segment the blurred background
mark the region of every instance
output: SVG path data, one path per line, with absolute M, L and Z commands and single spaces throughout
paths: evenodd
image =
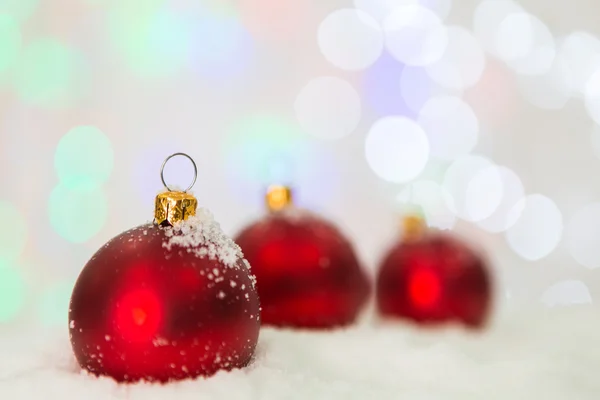
M 555 1 L 537 0 L 303 0 L 0 0 L 0 221 L 0 328 L 65 326 L 70 292 L 80 270 L 101 244 L 122 231 L 151 220 L 154 197 L 162 188 L 159 172 L 163 159 L 178 150 L 194 157 L 200 170 L 194 192 L 230 236 L 264 213 L 263 196 L 268 183 L 287 183 L 295 189 L 298 204 L 316 211 L 337 223 L 353 242 L 366 268 L 373 273 L 384 251 L 400 233 L 400 216 L 418 209 L 432 227 L 454 230 L 487 253 L 495 272 L 498 310 L 590 306 L 600 287 L 600 180 L 600 30 L 597 20 L 600 4 L 594 0 Z M 177 158 L 167 165 L 166 178 L 171 183 L 186 187 L 193 175 L 188 160 Z

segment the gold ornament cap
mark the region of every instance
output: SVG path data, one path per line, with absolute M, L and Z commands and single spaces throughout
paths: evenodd
M 188 155 L 184 153 L 175 153 L 170 156 L 163 162 L 160 173 L 162 182 L 167 190 L 157 195 L 155 202 L 154 222 L 159 225 L 168 225 L 172 226 L 176 223 L 185 220 L 191 216 L 196 215 L 197 204 L 197 200 L 192 194 L 188 193 L 195 183 L 197 176 L 197 167 L 193 159 Z M 164 176 L 164 168 L 168 161 L 175 156 L 184 156 L 190 160 L 194 169 L 194 177 L 192 182 L 185 191 L 174 190 L 169 187 L 165 181 Z
M 267 207 L 269 211 L 274 212 L 280 211 L 284 209 L 293 205 L 293 197 L 291 188 L 283 185 L 272 185 L 268 187 L 265 197 L 265 202 Z
M 402 234 L 403 232 L 402 241 L 414 241 L 418 240 L 424 236 L 426 229 L 426 224 L 424 220 L 421 216 L 417 215 L 409 215 L 402 218 Z

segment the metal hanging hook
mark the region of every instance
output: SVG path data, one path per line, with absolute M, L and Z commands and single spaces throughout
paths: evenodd
M 166 184 L 164 176 L 164 169 L 168 161 L 172 158 L 176 156 L 181 156 L 185 157 L 190 160 L 193 166 L 194 172 L 194 176 L 192 181 L 188 188 L 183 191 L 186 192 L 191 189 L 194 185 L 196 181 L 198 172 L 197 170 L 197 166 L 195 162 L 192 157 L 184 153 L 179 152 L 171 155 L 165 159 L 161 167 L 160 174 L 162 183 L 167 190 L 171 192 L 174 191 Z

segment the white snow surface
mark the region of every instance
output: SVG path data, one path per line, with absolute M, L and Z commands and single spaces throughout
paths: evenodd
M 74 360 L 66 333 L 37 331 L 29 335 L 22 332 L 0 332 L 0 399 L 21 400 L 72 400 L 121 399 L 136 400 L 183 399 L 206 400 L 212 399 L 235 400 L 313 400 L 328 399 L 385 400 L 389 399 L 416 400 L 572 399 L 583 400 L 600 398 L 600 314 L 597 309 L 583 307 L 510 316 L 498 321 L 481 333 L 468 332 L 456 327 L 440 329 L 425 329 L 406 324 L 364 323 L 348 329 L 325 332 L 311 332 L 263 328 L 255 361 L 245 369 L 219 373 L 214 376 L 164 385 L 143 383 L 124 385 L 107 378 L 97 378 L 80 372 Z

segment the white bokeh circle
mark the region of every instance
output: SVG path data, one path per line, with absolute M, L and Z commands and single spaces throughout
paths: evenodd
M 566 234 L 566 240 L 569 251 L 572 257 L 581 265 L 587 268 L 592 269 L 600 268 L 600 203 L 594 203 L 586 206 L 575 213 L 568 222 Z
M 383 22 L 385 36 L 385 45 L 391 55 L 404 64 L 415 66 L 425 66 L 440 60 L 448 44 L 448 37 L 447 30 L 438 16 L 428 9 L 421 6 L 406 6 L 395 8 Z
M 467 29 L 461 27 L 453 26 L 447 29 L 448 40 L 448 44 L 444 52 L 439 60 L 431 64 L 427 65 L 426 70 L 431 79 L 441 86 L 449 89 L 460 90 L 464 90 L 475 85 L 480 79 L 483 73 L 485 66 L 485 55 L 478 41 Z
M 469 155 L 457 159 L 450 165 L 446 171 L 442 185 L 445 191 L 447 205 L 459 218 L 472 222 L 476 222 L 489 217 L 501 203 L 503 191 L 501 175 L 494 163 L 485 157 L 474 155 Z
M 443 95 L 430 98 L 420 110 L 418 121 L 425 131 L 429 140 L 431 155 L 444 160 L 452 160 L 470 153 L 477 144 L 479 129 L 478 119 L 470 106 L 458 97 Z
M 366 13 L 367 13 L 378 21 L 381 22 L 396 8 L 404 6 L 415 5 L 419 4 L 420 0 L 354 0 L 354 6 L 358 9 Z
M 505 232 L 505 236 L 510 248 L 521 257 L 530 261 L 534 261 L 539 260 L 549 255 L 557 246 L 561 239 L 563 231 L 563 219 L 562 214 L 555 202 L 549 198 L 540 194 L 533 194 L 525 197 L 516 204 L 511 211 L 513 215 L 517 214 L 519 216 L 515 224 Z
M 515 12 L 504 18 L 496 33 L 496 48 L 497 56 L 508 64 L 515 72 L 525 75 L 541 75 L 547 73 L 553 65 L 557 52 L 554 38 L 548 27 L 539 18 L 524 12 Z
M 426 165 L 429 157 L 429 146 L 426 134 L 417 123 L 405 117 L 399 116 L 385 117 L 375 122 L 367 135 L 365 143 L 365 154 L 367 162 L 376 175 L 387 181 L 397 183 L 405 183 L 415 178 L 422 172 Z
M 503 232 L 510 228 L 518 219 L 520 215 L 519 209 L 512 209 L 525 195 L 524 187 L 521 180 L 515 172 L 508 168 L 500 165 L 498 169 L 502 183 L 502 197 L 500 203 L 494 212 L 487 218 L 476 223 L 483 230 L 493 233 L 498 233 Z
M 556 110 L 562 109 L 566 104 L 572 95 L 572 88 L 568 78 L 568 69 L 562 58 L 556 57 L 552 66 L 546 73 L 539 75 L 519 75 L 517 79 L 519 90 L 522 95 L 528 102 L 541 109 Z
M 564 79 L 568 82 L 572 91 L 580 95 L 584 93 L 586 85 L 593 74 L 600 69 L 600 39 L 588 33 L 579 31 L 569 34 L 560 41 L 558 56 L 562 61 L 567 71 Z
M 294 106 L 296 117 L 304 131 L 316 137 L 329 140 L 341 138 L 350 134 L 356 129 L 361 117 L 361 105 L 360 96 L 350 83 L 338 77 L 320 77 L 311 80 L 302 88 L 297 97 Z
M 420 207 L 424 214 L 426 222 L 429 227 L 446 230 L 453 228 L 456 223 L 456 217 L 452 211 L 448 207 L 445 201 L 446 195 L 442 186 L 436 182 L 431 180 L 420 180 L 409 183 L 400 193 L 397 198 L 400 204 L 417 205 Z
M 583 282 L 576 280 L 566 280 L 557 283 L 547 288 L 541 296 L 541 300 L 547 307 L 567 306 L 588 304 L 592 304 L 592 298 L 588 287 Z
M 384 46 L 384 37 L 380 26 L 375 19 L 363 11 L 355 9 L 340 9 L 329 14 L 321 23 L 318 30 L 318 45 L 325 58 L 332 64 L 340 69 L 353 71 L 365 69 L 374 63 L 382 53 Z

